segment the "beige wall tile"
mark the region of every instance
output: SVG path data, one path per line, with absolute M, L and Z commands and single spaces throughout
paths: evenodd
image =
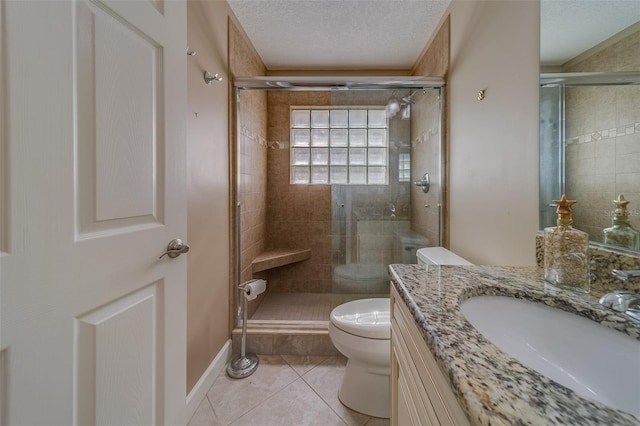
M 611 226 L 611 218 L 608 214 L 614 207 L 612 200 L 622 192 L 628 200 L 640 191 L 640 131 L 634 126 L 640 119 L 640 88 L 635 86 L 618 87 L 584 87 L 567 89 L 566 101 L 568 138 L 577 138 L 584 143 L 571 144 L 566 147 L 566 178 L 568 195 L 578 200 L 575 217 L 575 226 L 588 232 L 592 240 L 602 241 L 602 229 Z M 567 71 L 638 71 L 640 67 L 640 32 L 635 33 L 566 70 Z M 638 220 L 632 216 L 632 222 L 637 227 Z

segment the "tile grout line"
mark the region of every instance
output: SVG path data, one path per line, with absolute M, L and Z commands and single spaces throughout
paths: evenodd
M 321 356 L 321 361 L 312 365 L 311 368 L 303 373 L 298 371 L 291 363 L 295 363 L 296 358 L 302 358 L 302 363 L 301 367 L 305 367 L 304 363 L 306 357 L 293 355 L 291 362 L 285 358 L 285 355 L 277 354 L 278 359 L 283 362 L 283 366 L 287 367 L 295 372 L 294 379 L 285 384 L 274 393 L 268 396 L 245 412 L 231 419 L 226 420 L 223 424 L 215 409 L 209 394 L 215 383 L 225 375 L 225 370 L 220 373 L 205 396 L 217 423 L 224 426 L 229 426 L 235 424 L 242 418 L 248 415 L 251 416 L 254 411 L 259 408 L 263 409 L 268 408 L 269 401 L 274 397 L 284 391 L 297 382 L 297 380 L 302 379 L 302 384 L 315 395 L 329 408 L 329 412 L 333 413 L 340 421 L 343 425 L 348 426 L 351 424 L 348 418 L 343 417 L 312 385 L 307 379 L 309 374 L 317 368 L 323 365 L 332 368 L 338 368 L 330 363 L 333 356 Z M 373 417 L 367 415 L 362 424 L 356 421 L 355 425 L 360 426 L 366 426 L 374 421 Z M 246 420 L 253 419 L 248 417 Z
M 264 404 L 269 400 L 278 394 L 302 377 L 300 375 L 294 368 L 292 368 L 289 364 L 282 356 L 281 354 L 276 355 L 285 363 L 287 367 L 293 371 L 298 377 L 285 385 L 274 393 L 261 401 L 256 405 L 247 411 L 230 421 L 227 425 L 231 425 L 238 420 L 256 409 Z
M 217 421 L 220 423 L 221 423 L 219 418 L 214 407 L 209 398 L 208 392 L 212 389 L 210 388 L 205 395 L 205 399 L 206 398 L 209 405 L 210 406 L 216 420 Z M 210 386 L 213 387 L 213 386 L 214 385 Z
M 338 416 L 343 423 L 347 426 L 349 425 L 345 419 L 321 396 L 307 380 L 305 380 L 304 376 L 301 376 L 301 378 L 305 383 L 331 410 L 333 412 Z M 305 376 L 312 371 L 317 367 L 326 361 L 326 358 L 325 360 L 315 366 L 304 374 Z M 371 420 L 371 416 L 363 425 L 364 426 Z M 337 400 L 341 403 L 339 399 Z
M 271 399 L 277 395 L 282 392 L 297 381 L 303 379 L 298 374 L 298 378 L 289 383 L 279 390 L 262 401 L 257 405 L 252 408 L 248 411 L 239 416 L 229 423 L 228 422 L 228 426 L 231 426 L 235 422 L 254 411 L 265 404 Z M 302 381 L 306 384 L 306 382 Z

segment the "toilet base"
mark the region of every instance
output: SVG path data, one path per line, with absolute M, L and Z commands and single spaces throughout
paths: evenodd
M 390 418 L 390 368 L 376 368 L 370 365 L 365 366 L 350 359 L 349 358 L 345 371 L 341 387 L 338 393 L 338 397 L 342 404 L 355 411 L 375 417 L 386 418 Z

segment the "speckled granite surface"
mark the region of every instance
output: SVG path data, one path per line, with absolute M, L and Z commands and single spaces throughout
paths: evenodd
M 631 253 L 620 251 L 612 250 L 605 247 L 590 244 L 589 251 L 591 282 L 591 294 L 595 297 L 600 297 L 605 294 L 617 290 L 626 290 L 640 292 L 640 279 L 633 279 L 623 282 L 611 275 L 611 269 L 633 270 L 640 269 L 640 253 Z M 538 232 L 535 239 L 536 249 L 536 264 L 543 269 L 544 258 L 543 243 L 544 238 L 542 232 Z
M 472 424 L 493 425 L 640 425 L 640 419 L 626 413 L 583 398 L 524 365 L 499 349 L 483 337 L 464 317 L 460 309 L 461 301 L 476 295 L 505 295 L 539 302 L 588 317 L 640 340 L 640 325 L 599 305 L 596 299 L 587 295 L 578 295 L 546 287 L 538 267 L 452 266 L 434 266 L 427 271 L 416 265 L 391 265 L 390 269 L 394 285 L 409 308 L 419 328 L 464 408 Z

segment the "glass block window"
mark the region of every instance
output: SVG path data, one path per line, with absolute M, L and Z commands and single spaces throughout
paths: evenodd
M 346 107 L 291 108 L 291 147 L 290 152 L 291 184 L 341 184 L 384 185 L 388 184 L 388 123 L 384 106 L 360 108 Z
M 399 166 L 398 168 L 399 172 L 399 177 L 398 175 L 399 182 L 410 182 L 410 153 L 399 153 L 399 158 L 398 162 Z

